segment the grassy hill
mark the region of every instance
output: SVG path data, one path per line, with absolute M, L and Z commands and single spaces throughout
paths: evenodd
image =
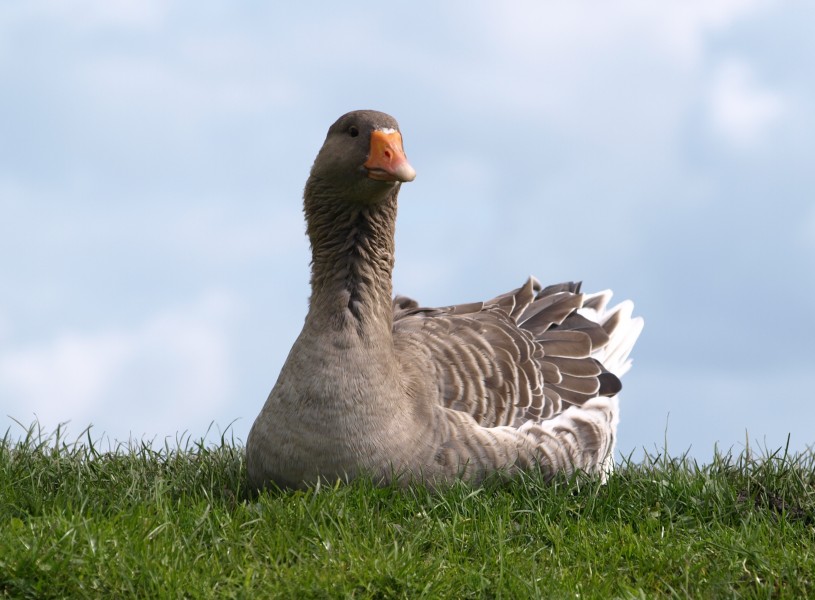
M 255 495 L 247 488 L 242 447 L 227 439 L 214 446 L 188 442 L 183 450 L 156 450 L 139 443 L 100 450 L 88 434 L 83 443 L 66 443 L 59 434 L 44 436 L 33 428 L 26 439 L 0 442 L 0 598 L 271 598 L 450 598 L 773 597 L 792 598 L 815 597 L 815 455 L 714 456 L 707 465 L 657 455 L 621 465 L 605 486 L 583 475 L 547 484 L 533 474 L 512 482 L 492 481 L 477 489 L 462 483 L 435 495 L 422 489 L 376 488 L 366 481 L 299 492 L 270 491 Z

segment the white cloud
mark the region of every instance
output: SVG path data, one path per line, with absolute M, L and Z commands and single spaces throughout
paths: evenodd
M 754 16 L 767 4 L 762 0 L 677 1 L 657 4 L 638 0 L 602 4 L 584 1 L 556 4 L 529 2 L 513 3 L 513 10 L 497 4 L 477 4 L 467 12 L 468 27 L 484 39 L 471 54 L 448 54 L 448 63 L 440 67 L 438 57 L 429 53 L 421 59 L 437 66 L 426 70 L 453 105 L 487 116 L 502 112 L 527 116 L 532 127 L 541 125 L 562 132 L 570 142 L 586 143 L 632 161 L 641 159 L 639 149 L 649 147 L 651 156 L 673 148 L 700 94 L 713 37 L 740 21 Z
M 692 62 L 699 58 L 706 33 L 729 26 L 737 20 L 753 13 L 767 3 L 760 0 L 679 0 L 655 4 L 646 0 L 630 0 L 612 3 L 597 3 L 586 0 L 559 4 L 545 4 L 528 0 L 513 4 L 516 10 L 507 10 L 506 5 L 485 4 L 485 14 L 489 29 L 500 41 L 500 45 L 531 58 L 544 54 L 555 60 L 564 52 L 591 55 L 597 48 L 609 47 L 622 48 L 629 42 L 646 39 L 650 52 L 666 53 L 683 62 Z
M 803 222 L 801 238 L 804 245 L 808 246 L 815 249 L 815 206 L 811 206 L 809 213 L 806 217 Z
M 94 406 L 110 385 L 112 380 L 133 350 L 132 341 L 120 334 L 108 333 L 84 336 L 74 333 L 65 333 L 43 346 L 26 348 L 16 353 L 5 353 L 0 361 L 0 383 L 8 395 L 20 398 L 15 404 L 19 407 L 25 406 L 35 413 L 83 414 Z
M 155 315 L 134 329 L 97 332 L 65 332 L 44 343 L 21 348 L 5 348 L 0 356 L 0 395 L 11 400 L 2 411 L 26 424 L 35 414 L 46 429 L 67 420 L 83 428 L 92 422 L 113 437 L 126 439 L 131 432 L 137 437 L 145 433 L 172 434 L 186 429 L 197 430 L 214 419 L 218 408 L 224 404 L 232 386 L 227 325 L 236 308 L 234 302 L 223 293 L 209 293 L 191 305 Z
M 56 0 L 34 1 L 21 3 L 0 3 L 0 69 L 6 63 L 16 72 L 21 52 L 31 66 L 23 71 L 25 78 L 54 91 L 54 104 L 59 110 L 69 106 L 73 115 L 87 114 L 94 121 L 109 114 L 117 121 L 145 124 L 168 115 L 163 127 L 190 124 L 200 127 L 202 121 L 224 114 L 262 115 L 299 97 L 299 92 L 291 77 L 284 76 L 280 65 L 291 62 L 280 53 L 269 50 L 269 39 L 242 31 L 234 32 L 230 23 L 196 4 L 183 7 L 155 0 L 83 0 L 67 3 Z M 212 22 L 214 27 L 180 27 L 168 12 L 191 10 L 203 23 Z M 115 122 L 105 126 L 123 127 Z M 240 11 L 226 14 L 234 18 Z
M 221 38 L 207 40 L 207 50 L 203 51 L 203 41 L 196 41 L 161 56 L 147 54 L 132 56 L 120 54 L 96 57 L 78 67 L 78 78 L 89 101 L 118 111 L 122 109 L 143 111 L 146 107 L 156 114 L 169 113 L 182 123 L 195 123 L 218 114 L 260 114 L 293 101 L 298 95 L 297 87 L 278 72 L 271 72 L 267 65 L 259 64 L 258 57 L 264 54 L 261 49 L 246 43 L 238 43 L 233 40 Z M 217 60 L 212 60 L 213 53 L 221 57 Z
M 289 255 L 306 247 L 305 225 L 299 202 L 295 201 L 288 203 L 282 203 L 258 214 L 229 214 L 229 206 L 218 204 L 211 207 L 201 206 L 190 209 L 183 206 L 183 211 L 168 218 L 156 227 L 156 237 L 164 242 L 170 251 L 179 255 L 188 254 L 212 263 L 238 262 L 259 258 L 268 259 L 274 256 Z
M 118 26 L 125 26 L 129 28 L 154 28 L 163 22 L 169 7 L 167 3 L 156 0 L 110 0 L 106 1 L 92 0 L 85 0 L 78 3 L 74 2 L 71 7 L 66 8 L 66 5 L 58 0 L 50 0 L 45 4 L 61 17 L 68 17 L 73 16 L 77 24 L 89 27 Z
M 10 321 L 2 309 L 0 307 L 0 348 L 2 348 L 5 343 L 6 338 L 8 337 L 11 330 L 10 325 Z
M 83 31 L 109 27 L 122 27 L 144 29 L 153 29 L 162 23 L 167 13 L 168 4 L 159 0 L 80 0 L 68 3 L 57 0 L 33 0 L 21 3 L 3 3 L 3 15 L 6 22 L 36 20 L 40 21 L 48 19 L 58 23 L 63 27 L 67 26 Z
M 768 130 L 785 114 L 785 100 L 782 94 L 761 86 L 749 65 L 739 60 L 732 59 L 719 66 L 709 94 L 709 112 L 712 126 L 717 133 L 735 146 L 748 147 L 756 144 Z
M 544 4 L 530 1 L 512 4 L 516 10 L 507 10 L 505 5 L 484 4 L 481 12 L 473 11 L 482 22 L 484 33 L 492 42 L 488 52 L 501 65 L 511 71 L 522 72 L 531 66 L 533 70 L 527 72 L 529 79 L 534 81 L 543 72 L 558 81 L 558 89 L 548 89 L 549 94 L 559 95 L 563 83 L 588 79 L 604 81 L 609 60 L 631 67 L 643 63 L 668 61 L 676 68 L 697 67 L 704 53 L 706 36 L 756 12 L 765 3 L 760 0 L 677 1 L 657 4 L 641 0 L 607 3 L 581 1 L 558 4 Z

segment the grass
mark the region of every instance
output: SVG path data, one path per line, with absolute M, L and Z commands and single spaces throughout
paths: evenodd
M 583 475 L 546 484 L 533 473 L 513 482 L 493 481 L 478 489 L 462 483 L 436 495 L 421 489 L 376 488 L 366 481 L 299 492 L 271 491 L 253 495 L 247 487 L 242 447 L 228 439 L 214 445 L 186 441 L 180 450 L 133 443 L 101 451 L 86 432 L 80 443 L 65 443 L 60 430 L 45 436 L 33 426 L 23 440 L 4 439 L 0 444 L 0 597 L 25 598 L 287 598 L 494 598 L 815 597 L 815 454 L 716 455 L 708 465 L 648 454 L 640 463 L 625 462 L 604 486 Z

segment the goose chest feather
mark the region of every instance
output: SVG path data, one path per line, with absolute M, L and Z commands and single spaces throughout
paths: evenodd
M 304 188 L 304 209 L 312 252 L 310 305 L 305 323 L 263 408 L 251 428 L 246 447 L 249 476 L 254 486 L 302 487 L 319 481 L 371 476 L 379 483 L 418 482 L 433 486 L 461 477 L 475 482 L 492 472 L 536 468 L 548 475 L 580 469 L 605 475 L 611 469 L 618 417 L 619 377 L 630 367 L 629 354 L 641 330 L 642 318 L 633 318 L 629 300 L 609 309 L 610 291 L 582 295 L 579 282 L 543 287 L 532 277 L 522 287 L 487 301 L 437 308 L 421 307 L 411 299 L 391 296 L 397 198 L 402 183 L 412 181 L 416 174 L 406 158 L 398 125 L 391 116 L 375 111 L 355 111 L 342 116 L 331 126 Z

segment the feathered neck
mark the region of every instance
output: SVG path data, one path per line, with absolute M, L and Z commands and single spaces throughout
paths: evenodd
M 312 292 L 307 322 L 318 327 L 365 338 L 390 339 L 392 324 L 392 273 L 394 262 L 394 235 L 397 206 L 398 184 L 383 201 L 367 203 L 350 201 L 325 185 L 322 180 L 312 177 L 307 183 L 304 196 L 304 209 L 312 251 L 311 282 Z

